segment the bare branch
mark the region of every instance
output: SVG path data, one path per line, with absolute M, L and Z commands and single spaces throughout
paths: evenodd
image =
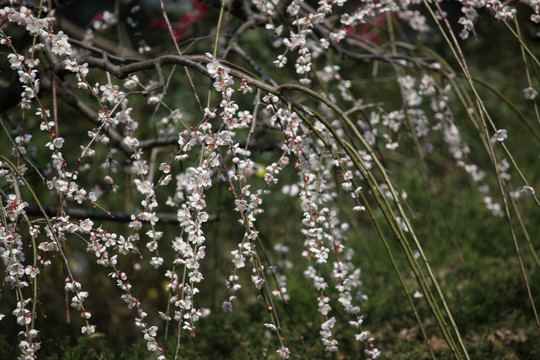
M 71 218 L 82 219 L 89 218 L 95 220 L 116 222 L 127 223 L 131 221 L 134 214 L 113 211 L 109 212 L 77 207 L 63 207 L 62 211 Z M 156 222 L 159 224 L 178 224 L 178 221 L 176 213 L 155 213 L 159 220 Z M 39 207 L 31 205 L 25 208 L 26 214 L 29 216 L 39 216 L 43 215 Z M 57 216 L 59 211 L 58 207 L 49 206 L 44 208 L 46 215 L 50 217 Z M 211 215 L 208 220 L 208 222 L 212 222 L 217 221 L 218 217 L 215 215 Z

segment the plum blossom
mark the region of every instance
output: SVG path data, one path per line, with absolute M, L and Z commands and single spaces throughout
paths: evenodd
M 523 90 L 524 95 L 527 100 L 533 100 L 535 99 L 537 95 L 537 91 L 533 88 L 532 87 L 528 87 L 524 89 Z

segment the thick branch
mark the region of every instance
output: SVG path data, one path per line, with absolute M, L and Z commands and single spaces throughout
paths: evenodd
M 126 56 L 139 59 L 144 58 L 135 51 L 126 47 L 98 36 L 94 35 L 94 37 L 91 42 L 96 46 L 95 49 L 99 48 L 104 50 L 111 54 L 114 54 L 118 56 Z M 71 38 L 76 38 L 80 40 L 84 39 L 86 35 L 86 31 L 63 17 L 60 22 L 60 28 L 66 32 Z
M 79 219 L 84 219 L 89 218 L 95 220 L 116 222 L 127 223 L 132 221 L 132 214 L 120 212 L 106 212 L 98 210 L 74 207 L 64 207 L 63 212 L 72 218 Z M 155 213 L 158 218 L 158 224 L 178 224 L 178 221 L 176 213 Z M 28 206 L 24 209 L 28 216 L 39 216 L 43 215 L 38 206 Z M 58 212 L 58 207 L 43 207 L 47 216 L 52 217 L 57 216 Z M 217 215 L 210 215 L 208 222 L 212 222 L 217 220 Z
M 124 65 L 117 65 L 106 59 L 91 57 L 85 57 L 80 60 L 80 63 L 87 63 L 89 67 L 99 68 L 106 71 L 117 78 L 123 79 L 132 74 L 143 71 L 155 69 L 156 66 L 173 65 L 182 65 L 196 70 L 207 77 L 211 77 L 204 65 L 213 61 L 210 57 L 203 55 L 194 55 L 184 56 L 174 55 L 164 55 L 154 59 L 135 62 Z M 252 85 L 268 93 L 280 94 L 278 88 L 270 85 L 251 76 L 240 70 L 225 66 L 230 70 L 230 74 L 236 78 L 246 80 L 248 84 Z M 67 73 L 62 63 L 55 64 L 55 71 L 59 76 Z

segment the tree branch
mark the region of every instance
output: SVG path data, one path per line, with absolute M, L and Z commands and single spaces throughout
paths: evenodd
M 97 126 L 101 125 L 98 115 L 93 108 L 74 94 L 64 86 L 57 86 L 57 95 L 65 101 L 69 105 L 73 107 L 77 110 L 89 120 Z M 113 129 L 109 128 L 107 130 L 107 134 L 125 153 L 133 153 L 133 150 L 122 141 L 123 137 L 120 133 Z M 43 79 L 41 83 L 42 88 L 49 91 L 52 91 L 52 83 L 47 79 Z
M 80 219 L 84 219 L 89 218 L 95 220 L 116 222 L 125 223 L 131 222 L 133 214 L 121 212 L 107 212 L 96 210 L 77 207 L 63 207 L 62 211 L 71 218 Z M 155 213 L 159 220 L 156 222 L 159 224 L 178 224 L 178 221 L 176 213 Z M 25 208 L 25 211 L 28 216 L 39 216 L 43 215 L 38 206 L 30 205 Z M 47 216 L 53 217 L 58 215 L 58 207 L 49 206 L 43 208 Z M 208 222 L 212 222 L 217 221 L 218 217 L 215 215 L 210 215 Z

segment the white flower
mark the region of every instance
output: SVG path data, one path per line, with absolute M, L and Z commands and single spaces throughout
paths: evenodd
M 404 232 L 409 232 L 409 230 L 405 221 L 401 217 L 397 216 L 396 218 L 397 222 Z
M 161 100 L 161 99 L 159 95 L 152 95 L 148 97 L 147 103 L 150 105 L 158 104 Z
M 26 275 L 28 275 L 32 278 L 35 278 L 40 272 L 39 268 L 32 266 L 30 266 L 30 265 L 26 267 L 25 270 Z
M 159 169 L 165 173 L 166 174 L 168 174 L 170 171 L 170 164 L 166 163 L 161 163 L 159 167 Z
M 68 41 L 68 36 L 66 35 L 61 31 L 56 35 L 53 35 L 51 43 L 52 43 L 52 46 L 51 51 L 57 55 L 71 55 L 72 51 L 71 50 L 71 46 Z
M 130 147 L 135 147 L 139 146 L 139 141 L 137 138 L 133 138 L 129 136 L 127 136 L 123 139 L 123 143 Z
M 224 301 L 222 304 L 222 308 L 224 312 L 232 312 L 233 308 L 232 309 L 232 305 L 230 301 Z
M 522 187 L 521 192 L 525 193 L 526 196 L 533 196 L 535 193 L 535 191 L 533 187 L 527 185 Z
M 505 140 L 508 137 L 507 132 L 505 129 L 498 129 L 494 135 L 494 137 L 497 141 L 501 142 Z
M 209 75 L 214 75 L 219 72 L 220 66 L 218 62 L 214 60 L 206 65 Z
M 533 100 L 535 99 L 537 95 L 537 91 L 533 88 L 532 87 L 528 87 L 524 89 L 523 90 L 524 95 L 527 100 Z
M 281 68 L 285 66 L 287 62 L 287 58 L 283 55 L 278 55 L 277 59 L 274 61 L 273 62 L 273 63 L 276 67 Z
M 355 335 L 356 340 L 360 341 L 364 341 L 368 339 L 370 333 L 368 332 L 370 331 L 363 331 L 360 333 Z
M 277 352 L 281 358 L 288 359 L 290 354 L 290 350 L 286 347 L 282 346 Z
M 94 325 L 86 325 L 81 328 L 81 333 L 87 333 L 89 335 L 93 334 L 95 332 L 96 326 Z
M 127 89 L 133 89 L 136 87 L 139 80 L 137 76 L 135 75 L 134 75 L 125 80 L 123 86 Z
M 154 191 L 153 190 L 153 185 L 150 181 L 146 180 L 142 181 L 139 179 L 135 179 L 134 182 L 136 185 L 138 190 L 141 194 L 152 195 Z

